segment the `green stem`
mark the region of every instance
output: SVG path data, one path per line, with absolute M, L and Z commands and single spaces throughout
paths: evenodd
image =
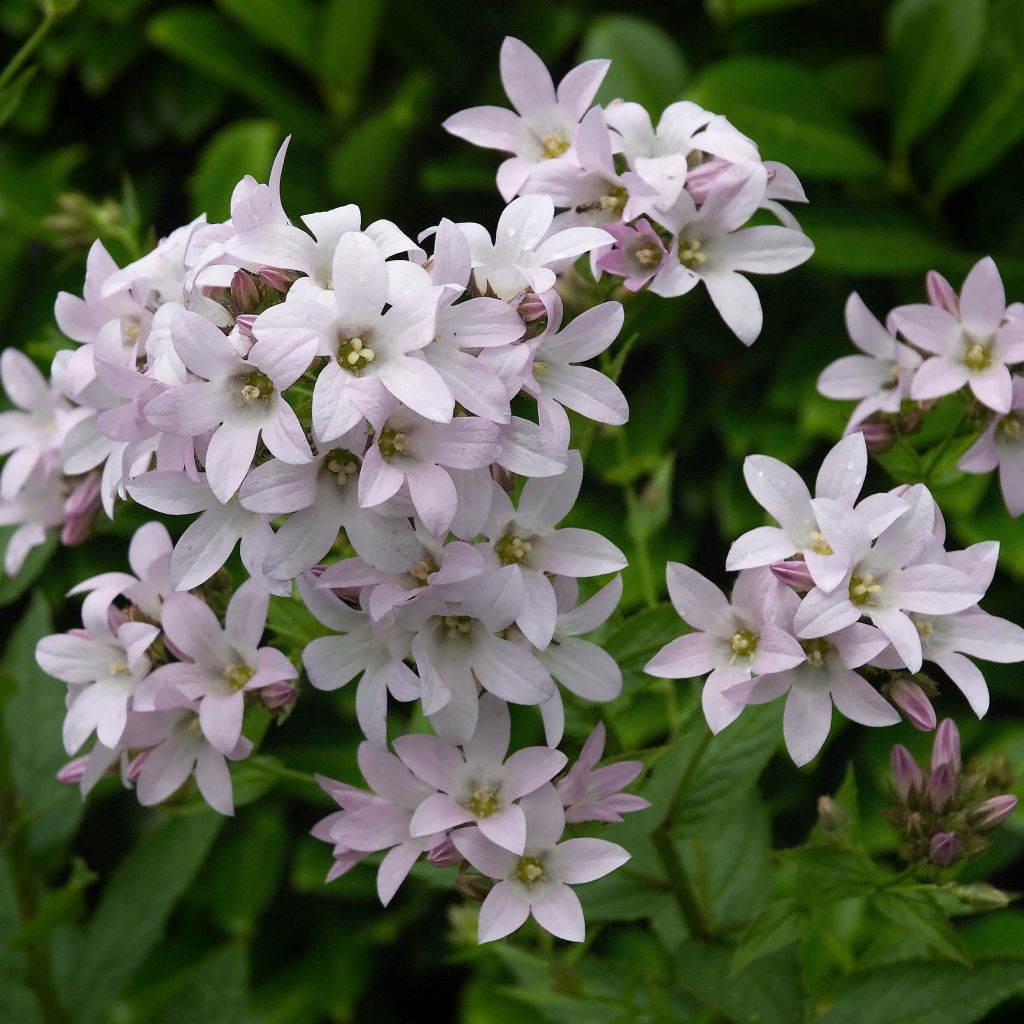
M 923 472 L 925 484 L 932 484 L 932 475 L 953 442 L 959 434 L 963 426 L 968 420 L 968 414 L 964 412 L 956 424 L 939 445 L 933 451 Z
M 33 867 L 34 860 L 13 779 L 10 751 L 0 715 L 0 845 L 4 850 L 14 890 L 17 907 L 23 926 L 28 926 L 38 914 L 38 907 Z M 43 939 L 26 945 L 26 980 L 35 995 L 41 1018 L 46 1024 L 69 1024 L 70 1019 L 60 1002 L 56 989 L 48 943 Z
M 47 35 L 57 19 L 57 14 L 52 10 L 48 10 L 37 28 L 10 60 L 0 75 L 0 91 L 11 82 Z
M 713 934 L 713 928 L 706 909 L 694 894 L 681 859 L 667 830 L 660 827 L 652 835 L 652 841 L 666 874 L 673 896 L 690 933 L 695 938 L 710 938 Z

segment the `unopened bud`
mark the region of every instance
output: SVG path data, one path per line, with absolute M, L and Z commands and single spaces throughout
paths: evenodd
M 930 773 L 927 785 L 927 794 L 932 810 L 939 815 L 948 809 L 955 793 L 956 781 L 950 766 L 946 764 L 940 764 L 938 768 Z
M 951 886 L 947 888 L 955 897 L 974 908 L 980 910 L 994 910 L 1003 908 L 1009 905 L 1011 898 L 1008 894 L 985 882 L 979 882 L 968 884 Z
M 732 165 L 729 161 L 719 158 L 710 158 L 687 171 L 685 187 L 697 205 L 702 205 L 715 183 Z
M 130 763 L 125 772 L 125 780 L 129 783 L 135 783 L 138 779 L 144 764 L 152 752 L 151 750 L 142 750 Z
M 433 866 L 439 868 L 449 867 L 460 862 L 463 858 L 447 835 L 442 841 L 427 851 L 427 860 Z
M 249 312 L 255 309 L 259 305 L 260 299 L 258 287 L 250 274 L 242 270 L 237 270 L 232 278 L 230 287 L 232 299 L 238 311 L 243 312 Z
M 889 687 L 889 698 L 903 714 L 907 721 L 916 728 L 922 731 L 932 731 L 936 725 L 936 715 L 928 697 L 919 684 L 909 677 L 900 677 Z
M 243 338 L 251 344 L 255 342 L 255 336 L 253 332 L 253 326 L 257 318 L 256 314 L 243 313 L 236 316 L 235 322 Z
M 929 859 L 937 865 L 945 867 L 950 865 L 963 851 L 963 842 L 953 833 L 943 832 L 933 836 L 929 845 Z
M 920 768 L 908 749 L 902 745 L 897 745 L 892 748 L 890 756 L 894 789 L 901 801 L 906 802 L 912 790 L 922 791 L 924 787 L 924 779 Z
M 931 770 L 935 771 L 941 764 L 947 764 L 954 774 L 959 772 L 961 768 L 961 749 L 959 733 L 955 723 L 952 719 L 948 718 L 943 720 L 939 726 L 934 739 L 931 761 Z
M 868 451 L 874 454 L 885 452 L 895 444 L 895 432 L 891 423 L 883 420 L 865 422 L 858 425 L 852 432 L 858 432 L 862 433 Z
M 82 543 L 90 536 L 101 502 L 101 476 L 99 472 L 92 472 L 83 477 L 72 490 L 64 504 L 64 522 L 61 534 L 61 543 L 68 547 Z
M 84 775 L 86 764 L 88 760 L 88 754 L 74 759 L 63 766 L 56 774 L 57 781 L 64 785 L 73 786 L 79 786 Z
M 547 315 L 547 309 L 539 295 L 529 290 L 520 301 L 516 309 L 524 322 L 529 323 L 538 320 Z
M 815 585 L 805 562 L 801 559 L 791 559 L 772 563 L 770 567 L 773 574 L 782 582 L 799 591 L 811 591 Z
M 286 293 L 298 277 L 295 273 L 277 268 L 266 266 L 260 266 L 258 273 L 260 280 L 278 292 Z
M 258 693 L 260 701 L 267 710 L 278 710 L 294 703 L 297 698 L 298 691 L 294 685 L 285 681 L 278 681 L 260 689 Z
M 933 269 L 926 274 L 926 290 L 930 304 L 943 309 L 959 319 L 959 300 L 955 291 L 945 277 Z
M 817 807 L 819 824 L 828 832 L 837 832 L 847 827 L 850 823 L 850 817 L 831 796 L 823 795 L 818 798 Z
M 126 620 L 124 613 L 115 604 L 111 603 L 108 607 L 107 612 L 107 622 L 110 632 L 116 635 L 118 631 Z
M 988 831 L 996 828 L 1008 819 L 1017 807 L 1018 799 L 1012 795 L 1000 795 L 989 799 L 970 809 L 968 813 L 968 822 L 970 826 L 980 831 Z
M 456 879 L 456 888 L 460 893 L 477 902 L 482 902 L 493 887 L 494 883 L 491 879 L 480 875 L 463 873 Z

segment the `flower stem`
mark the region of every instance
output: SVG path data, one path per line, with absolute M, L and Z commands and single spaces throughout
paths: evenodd
M 58 16 L 54 10 L 49 9 L 36 29 L 9 61 L 5 68 L 0 73 L 0 90 L 6 87 L 14 78 L 45 38 L 56 21 Z
M 713 934 L 713 927 L 706 910 L 692 890 L 681 859 L 678 854 L 671 836 L 666 829 L 660 827 L 653 832 L 651 839 L 665 872 L 677 905 L 692 937 L 697 938 L 710 938 Z

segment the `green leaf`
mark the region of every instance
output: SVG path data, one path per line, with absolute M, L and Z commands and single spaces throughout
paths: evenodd
M 666 643 L 688 631 L 673 606 L 666 602 L 651 608 L 646 608 L 629 617 L 609 635 L 603 644 L 604 649 L 617 661 L 624 671 L 639 670 Z
M 6 858 L 0 856 L 0 1020 L 7 1024 L 43 1024 L 35 997 L 25 981 L 25 957 L 8 946 L 8 941 L 22 926 L 15 894 L 7 867 Z
M 983 54 L 947 122 L 941 159 L 933 184 L 933 194 L 940 199 L 956 188 L 982 175 L 1024 138 L 1024 119 L 1019 115 L 1024 100 L 1024 64 L 1019 57 L 1024 50 L 1024 0 L 1002 0 L 993 5 L 989 19 L 990 29 Z
M 732 948 L 727 946 L 688 940 L 678 950 L 676 980 L 680 987 L 732 1021 L 754 1024 L 794 1024 L 804 1019 L 805 996 L 801 984 L 799 968 L 795 956 L 778 955 L 769 963 L 753 963 L 738 975 L 731 971 Z
M 248 976 L 248 960 L 245 947 L 236 943 L 218 949 L 201 961 L 186 974 L 180 991 L 167 1008 L 157 1015 L 152 1024 L 199 1024 L 204 1021 L 219 1024 L 243 1024 L 248 1019 L 246 1011 Z
M 704 0 L 704 5 L 709 15 L 723 22 L 729 22 L 744 18 L 817 3 L 820 0 Z
M 333 107 L 343 116 L 349 117 L 357 111 L 361 91 L 376 52 L 385 5 L 384 0 L 326 0 L 318 35 L 319 51 L 318 69 L 330 87 L 330 99 Z
M 694 101 L 727 117 L 741 130 L 756 140 L 765 158 L 783 161 L 803 176 L 825 178 L 856 178 L 881 176 L 884 170 L 882 161 L 847 115 L 833 103 L 817 76 L 797 65 L 767 57 L 744 56 L 731 58 L 712 65 L 701 74 L 689 94 Z
M 154 46 L 250 100 L 309 141 L 320 142 L 324 136 L 324 127 L 312 101 L 255 48 L 238 46 L 238 31 L 214 10 L 194 8 L 173 8 L 156 14 L 148 24 L 147 35 Z
M 886 966 L 848 976 L 839 986 L 826 1013 L 819 1020 L 819 1024 L 864 1024 L 866 1011 L 872 1020 L 889 1024 L 972 1024 L 1024 986 L 1024 960 L 998 959 L 978 962 L 972 969 L 947 962 L 903 963 Z
M 648 538 L 658 532 L 669 519 L 671 508 L 672 485 L 675 463 L 675 453 L 669 452 L 664 455 L 646 482 L 635 496 L 630 493 L 627 505 L 627 525 L 631 536 L 635 538 Z
M 878 894 L 872 902 L 879 912 L 901 927 L 921 935 L 935 951 L 941 955 L 969 966 L 970 959 L 961 939 L 932 896 L 924 891 L 905 889 L 891 889 Z
M 210 812 L 166 819 L 147 832 L 124 859 L 105 888 L 96 911 L 85 932 L 68 984 L 71 1004 L 77 1007 L 76 1024 L 97 1024 L 104 1019 L 118 993 L 131 977 L 161 936 L 170 913 L 199 870 L 224 819 Z
M 947 108 L 957 93 L 978 56 L 984 32 L 986 11 L 986 0 L 899 0 L 890 10 L 887 26 L 887 40 L 893 108 L 893 133 L 897 147 L 904 150 L 927 131 Z
M 287 16 L 282 16 L 282 10 L 279 0 L 216 0 L 217 6 L 260 44 L 284 54 L 293 60 L 302 70 L 309 70 L 310 58 L 318 38 L 316 30 L 317 11 L 311 0 L 288 0 Z
M 222 221 L 229 216 L 232 190 L 242 177 L 249 174 L 261 181 L 266 181 L 276 152 L 282 141 L 280 129 L 274 122 L 264 120 L 236 121 L 223 128 L 209 141 L 201 154 L 195 171 L 189 183 L 193 214 L 205 213 L 210 222 Z
M 48 935 L 55 926 L 68 919 L 81 903 L 80 896 L 82 892 L 96 881 L 97 877 L 80 858 L 75 858 L 70 876 L 64 885 L 50 893 L 34 915 L 9 941 L 12 948 L 25 948 L 46 941 Z
M 644 105 L 655 118 L 664 107 L 680 98 L 687 74 L 687 65 L 683 52 L 672 38 L 648 20 L 627 15 L 606 15 L 595 20 L 587 31 L 580 48 L 579 61 L 607 57 L 613 62 L 596 97 L 596 102 L 605 103 L 618 97 Z
M 783 898 L 774 901 L 750 924 L 733 956 L 732 972 L 743 971 L 747 966 L 763 957 L 777 952 L 803 938 L 810 924 L 809 912 L 793 899 Z
M 838 846 L 817 844 L 780 851 L 778 857 L 782 863 L 797 868 L 799 883 L 796 890 L 801 892 L 807 902 L 828 903 L 876 892 L 882 881 L 875 863 L 862 852 Z
M 16 113 L 28 86 L 37 71 L 37 65 L 30 65 L 25 68 L 7 85 L 0 92 L 0 128 Z
M 59 535 L 56 530 L 48 532 L 44 541 L 29 552 L 22 567 L 14 577 L 4 575 L 0 580 L 0 607 L 6 606 L 17 600 L 30 588 L 46 567 L 58 545 Z M 11 536 L 16 527 L 2 527 L 0 531 L 0 550 L 5 550 Z

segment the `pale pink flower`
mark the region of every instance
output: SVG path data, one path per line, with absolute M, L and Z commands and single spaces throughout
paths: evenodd
M 1000 486 L 1007 509 L 1013 517 L 1017 517 L 1024 513 L 1024 437 L 1021 432 L 1024 427 L 1024 377 L 1014 376 L 1012 382 L 1012 397 L 1009 409 L 1005 415 L 993 417 L 983 434 L 961 458 L 958 465 L 961 470 L 970 473 L 987 473 L 998 468 Z
M 567 823 L 595 822 L 616 823 L 623 821 L 622 814 L 642 810 L 651 805 L 649 801 L 638 795 L 620 792 L 644 770 L 643 762 L 636 760 L 617 761 L 598 767 L 604 751 L 605 741 L 605 728 L 603 723 L 598 723 L 584 744 L 577 760 L 563 778 L 556 783 L 556 789 L 565 809 Z
M 668 257 L 668 253 L 662 240 L 648 220 L 641 218 L 633 225 L 621 224 L 606 224 L 605 229 L 615 240 L 615 246 L 602 254 L 596 263 L 599 269 L 624 278 L 623 285 L 630 291 L 637 292 L 659 272 Z
M 61 475 L 52 469 L 26 485 L 13 499 L 0 499 L 0 526 L 11 526 L 15 527 L 8 540 L 4 555 L 4 569 L 8 576 L 14 576 L 19 572 L 31 550 L 45 541 L 47 530 L 61 525 L 64 520 L 64 505 L 66 497 L 66 487 Z
M 557 937 L 570 941 L 583 941 L 585 929 L 582 907 L 571 885 L 593 881 L 613 871 L 629 859 L 629 854 L 618 845 L 595 838 L 577 838 L 559 842 L 565 828 L 565 817 L 560 798 L 552 785 L 545 785 L 522 801 L 527 830 L 525 848 L 522 854 L 511 853 L 490 841 L 475 827 L 457 830 L 451 838 L 459 851 L 481 874 L 499 881 L 488 894 L 481 908 L 478 931 L 480 943 L 500 939 L 515 931 L 532 915 L 540 926 Z

